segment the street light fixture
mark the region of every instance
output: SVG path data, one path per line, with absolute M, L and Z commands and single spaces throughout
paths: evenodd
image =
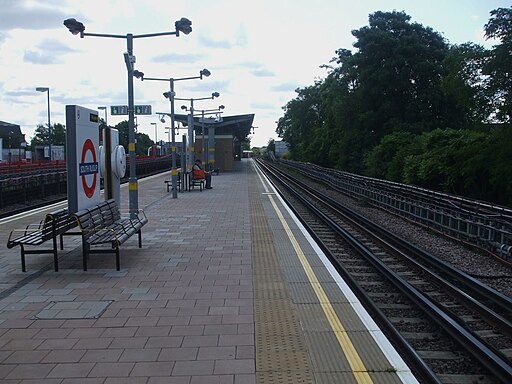
M 96 108 L 99 110 L 104 110 L 105 114 L 105 124 L 108 128 L 107 115 L 107 107 L 105 106 L 100 106 Z
M 52 160 L 52 129 L 50 123 L 50 89 L 47 87 L 36 87 L 36 91 L 41 92 L 47 92 L 47 100 L 48 130 L 48 137 L 49 153 L 50 163 Z
M 216 92 L 213 92 L 210 97 L 192 98 L 173 98 L 176 100 L 186 101 L 190 101 L 190 112 L 188 118 L 188 133 L 189 143 L 186 154 L 187 160 L 187 170 L 189 173 L 192 169 L 193 162 L 192 155 L 194 152 L 194 139 L 193 141 L 194 133 L 194 101 L 202 100 L 213 99 L 220 96 L 220 93 Z M 187 106 L 181 106 L 181 110 L 187 110 Z
M 204 164 L 210 166 L 210 148 L 213 148 L 214 144 L 214 139 L 213 135 L 214 135 L 212 126 L 210 126 L 208 136 L 208 144 L 206 147 L 205 140 L 205 114 L 217 114 L 222 113 L 222 110 L 226 107 L 223 105 L 221 105 L 216 109 L 201 110 L 202 122 L 201 120 L 202 128 L 202 160 Z
M 155 127 L 155 145 L 156 145 L 158 141 L 157 136 L 157 123 L 155 122 L 153 122 L 149 124 L 156 126 Z
M 167 131 L 168 135 L 167 150 L 168 152 L 169 148 L 171 141 L 171 128 L 169 127 L 164 127 L 165 131 Z M 161 121 L 165 122 L 165 120 L 162 115 Z
M 170 86 L 170 90 L 163 93 L 164 97 L 168 98 L 170 102 L 171 133 L 171 160 L 172 164 L 171 175 L 172 190 L 173 198 L 177 198 L 177 175 L 178 177 L 176 158 L 175 126 L 175 114 L 174 107 L 175 109 L 174 101 L 175 99 L 174 82 L 183 80 L 202 79 L 206 77 L 210 76 L 211 72 L 206 68 L 199 71 L 199 76 L 195 76 L 178 78 L 160 78 L 144 77 L 144 74 L 140 77 L 141 81 L 147 80 L 150 81 L 168 81 Z M 160 121 L 164 122 L 163 115 Z
M 133 77 L 143 78 L 143 73 L 134 69 L 135 57 L 133 54 L 133 39 L 171 35 L 179 37 L 180 33 L 187 35 L 192 31 L 191 21 L 185 18 L 175 21 L 175 31 L 136 35 L 129 33 L 125 35 L 90 33 L 86 33 L 84 24 L 73 18 L 64 20 L 64 24 L 73 35 L 79 35 L 82 39 L 86 36 L 126 39 L 127 43 L 127 52 L 124 53 L 124 57 L 128 75 L 128 107 L 129 125 L 128 129 L 129 133 L 129 168 L 130 172 L 129 185 L 129 206 L 131 214 L 134 215 L 138 210 L 138 184 L 136 174 L 135 130 L 134 119 L 135 121 L 133 82 Z
M 205 149 L 205 126 L 204 128 L 205 120 L 205 115 L 211 115 L 213 114 L 220 115 L 225 107 L 224 105 L 220 105 L 217 109 L 210 109 L 200 110 L 200 113 L 194 114 L 193 104 L 190 109 L 189 119 L 189 129 L 192 124 L 193 125 L 193 121 L 194 116 L 201 116 L 202 151 L 202 160 L 206 165 L 206 151 L 208 151 L 208 165 L 210 165 L 210 162 L 214 162 L 214 158 L 210 159 L 210 151 L 214 151 L 214 132 L 210 132 L 211 124 L 210 126 L 208 136 L 208 145 Z M 186 111 L 188 110 L 187 106 L 183 105 L 182 104 L 181 109 Z M 218 94 L 219 93 L 213 93 Z

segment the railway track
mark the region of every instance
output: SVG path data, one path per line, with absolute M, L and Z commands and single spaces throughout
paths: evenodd
M 301 173 L 353 198 L 365 200 L 370 204 L 430 229 L 487 252 L 512 266 L 512 209 L 486 202 L 479 201 L 413 186 L 348 173 L 329 168 L 325 168 L 309 163 L 290 161 L 279 161 L 291 171 Z
M 5 173 L 0 173 L 0 218 L 7 217 L 31 209 L 51 204 L 65 200 L 67 197 L 67 179 L 66 164 L 60 164 L 54 168 L 34 167 L 30 168 L 30 171 Z M 137 159 L 137 169 L 136 174 L 139 179 L 170 170 L 170 163 L 169 156 L 154 158 L 145 158 Z M 122 184 L 128 182 L 129 173 L 121 180 Z
M 512 299 L 414 245 L 408 242 L 339 203 L 329 195 L 319 192 L 318 184 L 312 181 L 306 183 L 290 177 L 271 164 L 258 162 L 259 166 L 267 175 L 320 244 L 337 269 L 349 284 L 413 370 L 423 382 L 452 383 L 512 383 Z

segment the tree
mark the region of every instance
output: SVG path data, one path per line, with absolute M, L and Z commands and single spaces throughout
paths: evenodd
M 274 139 L 269 139 L 267 146 L 267 152 L 274 152 L 275 154 L 275 143 Z
M 404 182 L 417 185 L 431 189 L 477 198 L 483 198 L 489 189 L 489 163 L 485 156 L 489 143 L 488 134 L 471 130 L 436 129 L 430 132 L 424 133 L 420 136 L 418 152 L 407 157 L 404 167 Z
M 420 133 L 435 128 L 443 119 L 443 100 L 440 81 L 443 73 L 443 61 L 448 51 L 448 46 L 440 34 L 420 24 L 410 22 L 411 17 L 403 12 L 377 12 L 369 15 L 369 25 L 351 32 L 357 40 L 353 45 L 358 49 L 349 62 L 357 69 L 358 77 L 355 93 L 358 103 L 359 127 L 367 134 L 373 131 L 373 144 L 377 143 L 382 137 L 398 128 Z
M 40 124 L 36 128 L 34 136 L 31 140 L 30 146 L 33 150 L 37 146 L 47 146 L 49 143 L 49 132 L 48 127 Z M 52 124 L 52 145 L 66 145 L 66 130 L 65 126 L 59 123 Z
M 487 90 L 488 84 L 488 79 L 482 74 L 482 69 L 488 59 L 489 52 L 479 45 L 471 43 L 451 46 L 449 51 L 445 58 L 443 63 L 444 69 L 444 75 L 441 81 L 442 90 L 445 97 L 444 106 L 444 113 L 446 117 L 444 122 L 445 126 L 457 129 L 468 129 L 479 125 L 484 122 L 488 121 L 489 117 L 492 113 L 492 104 Z
M 512 82 L 511 78 L 512 74 L 512 7 L 508 8 L 499 8 L 490 12 L 491 18 L 488 23 L 484 26 L 486 39 L 499 39 L 501 43 L 494 46 L 491 52 L 489 61 L 484 67 L 484 73 L 490 76 L 490 80 L 489 89 L 493 96 L 494 106 L 496 113 L 496 120 L 500 122 L 512 122 Z
M 263 149 L 259 147 L 252 147 L 251 150 L 252 151 L 254 156 L 261 156 L 263 153 Z
M 250 150 L 251 139 L 249 137 L 245 137 L 241 142 L 242 150 Z
M 312 86 L 296 90 L 298 96 L 294 99 L 288 102 L 283 109 L 285 111 L 284 116 L 279 119 L 276 131 L 279 137 L 283 138 L 288 144 L 293 158 L 308 161 L 311 154 L 308 147 L 315 136 L 315 131 L 316 127 L 320 126 L 320 103 L 319 90 L 320 84 L 318 83 Z
M 137 142 L 136 145 L 136 155 L 147 155 L 148 148 L 150 148 L 154 143 L 147 134 L 136 132 L 135 137 Z M 128 121 L 122 121 L 115 126 L 115 129 L 118 129 L 119 133 L 119 142 L 125 149 L 126 153 L 128 153 L 129 136 L 128 125 L 129 127 Z
M 418 141 L 418 135 L 408 132 L 394 132 L 394 133 L 384 136 L 379 144 L 374 147 L 369 151 L 364 160 L 365 174 L 371 177 L 379 178 L 402 183 L 404 174 L 404 167 L 407 157 L 418 153 L 419 146 Z

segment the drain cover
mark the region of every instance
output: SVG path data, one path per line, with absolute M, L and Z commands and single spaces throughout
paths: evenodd
M 51 302 L 42 310 L 33 317 L 33 319 L 98 319 L 112 302 L 113 301 L 67 301 L 65 302 Z

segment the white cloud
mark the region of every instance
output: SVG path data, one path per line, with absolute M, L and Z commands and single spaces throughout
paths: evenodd
M 214 90 L 222 93 L 219 99 L 198 102 L 198 108 L 209 108 L 224 104 L 226 115 L 255 113 L 254 125 L 259 127 L 253 138 L 254 145 L 265 145 L 270 138 L 275 138 L 275 121 L 282 116 L 282 106 L 296 96 L 295 89 L 313 84 L 315 79 L 325 77 L 326 71 L 318 66 L 329 63 L 338 48 L 352 48 L 353 38 L 350 31 L 368 24 L 368 14 L 378 10 L 404 10 L 413 20 L 439 31 L 453 44 L 478 39 L 491 9 L 507 5 L 501 0 L 463 3 L 432 0 L 428 3 L 405 0 L 364 0 L 357 2 L 345 0 L 326 0 L 314 2 L 307 0 L 258 1 L 222 0 L 167 1 L 161 0 L 92 0 L 84 1 L 62 0 L 3 0 L 0 16 L 0 101 L 1 109 L 0 120 L 20 124 L 29 138 L 38 124 L 46 121 L 46 98 L 34 90 L 38 85 L 51 88 L 51 111 L 53 122 L 65 123 L 65 104 L 78 104 L 93 108 L 100 105 L 126 105 L 126 70 L 123 55 L 127 48 L 125 39 L 72 36 L 64 26 L 62 20 L 73 17 L 83 22 L 88 33 L 128 34 L 146 34 L 173 30 L 175 20 L 186 17 L 192 20 L 192 33 L 187 36 L 168 36 L 134 39 L 135 66 L 149 77 L 176 78 L 194 76 L 203 68 L 208 68 L 213 74 L 202 80 L 184 81 L 176 84 L 177 96 L 185 98 L 209 96 Z M 161 94 L 170 87 L 166 82 L 135 81 L 135 103 L 152 105 L 155 112 L 169 110 L 168 102 Z M 139 118 L 140 131 L 153 135 L 154 129 L 150 124 L 157 116 Z M 109 117 L 109 123 L 115 124 L 125 118 Z

